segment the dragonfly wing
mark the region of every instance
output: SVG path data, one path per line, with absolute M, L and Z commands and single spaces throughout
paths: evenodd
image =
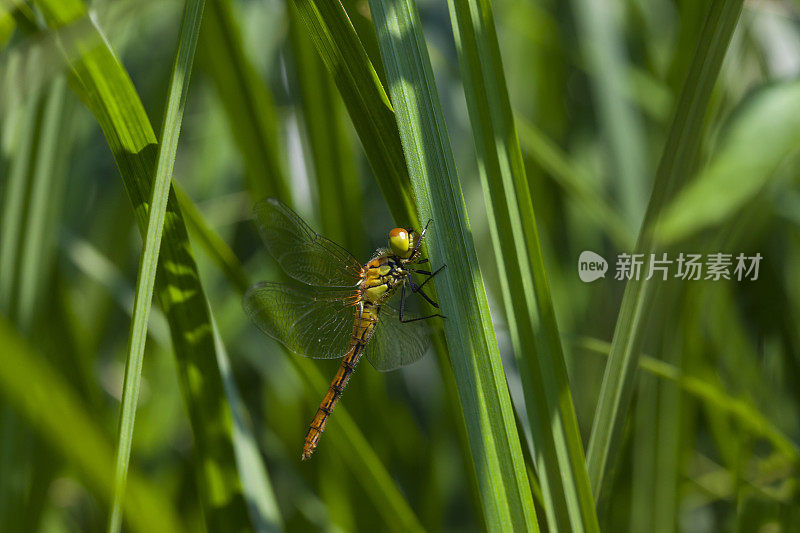
M 378 322 L 375 329 L 368 342 L 365 351 L 366 357 L 377 371 L 391 371 L 419 360 L 426 352 L 430 343 L 430 328 L 421 321 L 402 323 L 399 319 L 398 311 L 387 305 L 383 305 L 380 310 Z
M 263 282 L 250 287 L 243 297 L 243 307 L 255 325 L 265 333 L 283 344 L 294 353 L 308 357 L 326 359 L 342 357 L 348 349 L 355 316 L 355 307 L 346 299 L 355 295 L 357 291 L 319 287 L 310 289 L 279 283 Z
M 270 198 L 255 204 L 254 213 L 259 232 L 268 250 L 286 273 L 295 279 L 309 285 L 331 287 L 354 287 L 361 278 L 361 265 L 352 255 L 343 248 L 315 232 L 294 212 L 278 200 Z

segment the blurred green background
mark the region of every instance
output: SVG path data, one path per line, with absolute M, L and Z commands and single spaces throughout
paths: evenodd
M 149 323 L 128 484 L 124 529 L 343 531 L 424 530 L 473 531 L 486 529 L 451 370 L 434 356 L 386 375 L 360 364 L 312 461 L 299 462 L 303 436 L 338 361 L 296 361 L 252 326 L 240 307 L 241 292 L 250 281 L 282 279 L 251 224 L 252 204 L 267 195 L 280 196 L 316 228 L 365 262 L 393 226 L 412 222 L 394 219 L 335 85 L 295 12 L 280 0 L 207 0 L 173 174 L 199 275 L 216 330 L 217 358 L 205 360 L 223 376 L 206 384 L 202 365 L 181 372 L 163 309 L 154 303 Z M 798 187 L 800 128 L 800 13 L 796 1 L 745 1 L 706 108 L 689 110 L 701 124 L 676 190 L 667 195 L 659 235 L 669 252 L 763 255 L 758 281 L 671 281 L 660 284 L 646 318 L 631 409 L 617 415 L 621 433 L 598 505 L 599 526 L 606 531 L 793 531 L 800 528 L 800 194 Z M 142 239 L 135 223 L 143 205 L 129 200 L 114 154 L 91 111 L 91 94 L 71 69 L 103 35 L 127 72 L 158 138 L 184 5 L 174 0 L 91 1 L 91 13 L 69 18 L 55 3 L 3 0 L 0 4 L 0 504 L 0 531 L 95 531 L 107 528 L 120 401 Z M 491 5 L 584 449 L 588 446 L 609 347 L 618 323 L 625 282 L 613 280 L 615 257 L 633 250 L 659 165 L 674 158 L 665 142 L 708 16 L 718 2 L 707 0 L 495 0 Z M 547 529 L 545 505 L 530 454 L 536 455 L 508 329 L 498 268 L 447 2 L 418 0 L 418 8 L 458 171 L 520 433 L 540 527 Z M 344 0 L 344 6 L 384 86 L 386 78 L 368 2 Z M 577 276 L 577 257 L 591 249 L 610 261 L 606 279 L 584 284 Z M 217 469 L 202 464 L 207 457 L 227 455 L 237 460 Z M 196 331 L 182 331 L 188 352 Z M 214 432 L 229 425 L 233 442 Z

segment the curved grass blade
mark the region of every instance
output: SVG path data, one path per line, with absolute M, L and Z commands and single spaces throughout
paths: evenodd
M 510 400 L 472 239 L 469 230 L 464 202 L 435 86 L 432 69 L 413 0 L 372 0 L 370 4 L 377 32 L 410 176 L 422 220 L 433 218 L 437 229 L 427 245 L 432 264 L 448 264 L 448 274 L 436 282 L 442 308 L 448 316 L 444 326 L 464 412 L 480 488 L 487 527 L 491 530 L 538 530 L 534 507 Z
M 141 383 L 141 371 L 147 334 L 148 320 L 153 293 L 164 224 L 180 130 L 187 97 L 192 66 L 205 0 L 188 0 L 185 6 L 177 50 L 167 93 L 161 142 L 158 149 L 155 173 L 134 299 L 133 314 L 129 339 L 119 416 L 117 457 L 116 461 L 114 495 L 107 530 L 112 533 L 120 531 L 122 518 L 121 513 L 133 436 L 136 411 Z
M 218 363 L 233 417 L 233 445 L 253 527 L 258 532 L 281 531 L 281 520 L 269 479 L 258 453 L 258 448 L 251 424 L 232 374 L 226 350 L 212 317 L 214 336 Z M 132 315 L 134 292 L 123 276 L 110 261 L 88 243 L 71 238 L 65 247 L 68 255 L 76 267 L 95 280 L 105 288 L 124 312 Z M 157 307 L 151 313 L 147 334 L 164 349 L 169 349 L 169 336 L 166 319 Z M 226 246 L 218 234 L 203 235 L 203 243 L 207 239 L 209 243 L 223 242 L 223 247 L 208 252 L 213 257 L 226 255 Z M 229 272 L 243 271 L 234 255 L 235 264 Z M 204 220 L 199 220 L 200 226 L 210 232 Z M 227 276 L 233 283 L 238 278 L 228 272 Z M 199 215 L 197 208 L 193 203 L 190 207 Z M 247 279 L 244 287 L 250 286 Z M 185 206 L 183 199 L 180 208 Z M 227 253 L 234 254 L 228 248 Z
M 208 530 L 242 530 L 250 527 L 232 442 L 232 420 L 216 357 L 210 321 L 210 314 L 188 241 L 185 227 L 174 196 L 170 195 L 167 203 L 156 294 L 168 318 L 182 389 L 195 439 L 200 497 Z M 98 121 L 114 156 L 133 207 L 140 231 L 144 234 L 155 164 L 155 136 L 131 81 L 92 18 L 87 16 L 86 6 L 78 0 L 38 0 L 38 4 L 50 26 L 64 26 L 81 18 L 92 31 L 91 35 L 78 35 L 75 42 L 64 43 L 65 48 L 79 52 L 71 65 L 73 90 L 83 99 Z
M 696 51 L 677 104 L 666 143 L 657 172 L 653 190 L 636 247 L 636 253 L 643 253 L 647 258 L 657 245 L 653 231 L 665 205 L 689 178 L 696 157 L 703 121 L 720 67 L 742 8 L 742 0 L 713 0 L 709 9 Z M 634 386 L 636 364 L 647 323 L 646 316 L 651 303 L 654 284 L 643 280 L 632 280 L 627 283 L 613 337 L 611 353 L 605 370 L 587 452 L 587 462 L 595 499 L 600 502 L 607 474 L 613 460 L 625 421 Z
M 490 2 L 486 0 L 449 0 L 450 14 L 461 66 L 474 140 L 478 154 L 480 171 L 509 329 L 520 374 L 535 451 L 536 466 L 549 526 L 555 530 L 600 531 L 585 462 L 585 458 L 573 402 L 540 243 L 531 196 L 510 104 Z

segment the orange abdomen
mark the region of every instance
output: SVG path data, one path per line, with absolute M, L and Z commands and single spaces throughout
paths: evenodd
M 342 361 L 336 373 L 328 390 L 320 404 L 319 408 L 310 425 L 305 440 L 301 457 L 305 461 L 315 450 L 327 423 L 328 418 L 332 412 L 359 360 L 365 345 L 373 331 L 376 323 L 379 309 L 365 305 L 356 315 L 349 348 Z

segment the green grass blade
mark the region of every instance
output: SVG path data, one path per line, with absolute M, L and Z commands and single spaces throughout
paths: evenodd
M 453 29 L 459 54 L 474 140 L 480 162 L 479 166 L 506 311 L 506 318 L 519 368 L 536 455 L 536 468 L 543 493 L 548 525 L 555 530 L 598 531 L 599 527 L 585 463 L 585 458 L 571 393 L 536 223 L 532 200 L 510 104 L 490 2 L 486 0 L 450 0 L 449 4 Z
M 167 206 L 158 275 L 157 297 L 168 318 L 183 393 L 195 439 L 197 458 L 195 462 L 204 517 L 209 530 L 241 530 L 250 527 L 245 500 L 240 483 L 232 442 L 232 420 L 217 362 L 211 330 L 210 314 L 188 241 L 186 230 L 174 196 L 170 195 Z M 62 26 L 84 17 L 93 33 L 65 46 L 76 46 L 79 52 L 72 66 L 73 88 L 88 106 L 99 123 L 114 156 L 133 207 L 140 232 L 145 232 L 155 164 L 155 135 L 129 77 L 91 18 L 86 18 L 86 6 L 78 1 L 39 0 L 38 4 L 51 26 Z
M 475 251 L 468 225 L 465 206 L 435 86 L 432 70 L 415 5 L 411 0 L 372 0 L 370 4 L 376 28 L 414 192 L 422 221 L 431 218 L 436 221 L 428 248 L 433 265 L 448 264 L 448 272 L 436 282 L 443 312 L 448 315 L 444 327 L 463 407 L 480 488 L 487 526 L 491 530 L 538 530 L 534 507 L 508 391 Z
M 16 315 L 18 269 L 24 232 L 23 223 L 26 207 L 26 192 L 35 140 L 36 118 L 39 111 L 39 92 L 37 91 L 25 99 L 17 100 L 20 108 L 16 113 L 10 113 L 7 119 L 12 124 L 4 124 L 9 130 L 16 129 L 16 134 L 5 149 L 10 160 L 8 174 L 3 181 L 2 213 L 0 217 L 0 289 L 0 312 L 10 317 Z M 7 73 L 18 72 L 13 66 L 9 65 Z M 6 79 L 8 83 L 10 88 L 12 80 Z
M 27 205 L 26 219 L 23 226 L 25 233 L 21 243 L 18 296 L 17 295 L 18 322 L 23 331 L 28 331 L 33 320 L 36 310 L 40 308 L 42 300 L 43 280 L 49 273 L 58 225 L 57 217 L 61 210 L 65 180 L 62 153 L 69 145 L 62 139 L 67 131 L 65 124 L 69 115 L 65 101 L 67 89 L 64 77 L 57 77 L 47 88 L 45 92 L 35 160 L 30 177 L 30 195 Z
M 340 0 L 290 0 L 297 10 L 298 18 L 310 36 L 323 62 L 331 74 L 338 88 L 384 197 L 395 220 L 400 223 L 417 227 L 416 210 L 413 202 L 407 169 L 391 104 L 374 68 L 367 55 Z
M 214 83 L 228 118 L 232 135 L 242 154 L 246 170 L 247 185 L 254 198 L 259 199 L 269 196 L 290 198 L 290 191 L 284 170 L 281 154 L 282 143 L 278 126 L 278 116 L 271 91 L 264 83 L 245 53 L 240 32 L 235 20 L 230 0 L 208 0 L 199 44 L 198 63 L 208 71 Z
M 720 67 L 742 7 L 742 0 L 714 0 L 710 6 L 695 54 L 678 101 L 656 176 L 654 186 L 635 252 L 650 255 L 654 250 L 653 229 L 665 205 L 685 181 L 689 179 L 697 152 L 703 120 Z M 588 470 L 596 500 L 600 501 L 605 479 L 613 459 L 625 420 L 634 385 L 636 362 L 644 335 L 647 314 L 654 285 L 643 280 L 632 281 L 626 285 L 612 342 L 612 349 L 605 371 L 596 410 L 587 453 Z
M 4 5 L 0 5 L 0 48 L 4 47 L 13 35 L 16 25 L 13 16 L 8 8 Z
M 630 531 L 655 531 L 654 510 L 656 504 L 654 492 L 657 474 L 656 457 L 659 437 L 658 430 L 658 403 L 659 383 L 653 375 L 640 375 L 637 397 L 635 405 L 632 409 L 633 427 L 631 436 L 632 460 L 630 516 Z
M 185 7 L 176 55 L 168 88 L 161 142 L 158 149 L 154 181 L 136 287 L 119 416 L 117 457 L 116 461 L 114 496 L 107 530 L 111 533 L 121 531 L 121 513 L 133 436 L 136 411 L 141 383 L 141 371 L 147 335 L 147 328 L 157 269 L 166 212 L 181 125 L 186 102 L 193 60 L 202 18 L 204 0 L 188 0 Z
M 49 363 L 27 344 L 4 317 L 0 317 L 0 343 L 3 347 L 3 363 L 0 367 L 0 396 L 57 450 L 76 470 L 80 477 L 99 498 L 110 497 L 113 491 L 113 449 L 100 428 L 96 426 L 93 415 L 87 412 L 77 394 L 52 367 Z M 181 531 L 179 519 L 158 487 L 147 484 L 135 474 L 130 477 L 128 495 L 123 507 L 132 532 L 148 533 Z
M 395 220 L 400 224 L 418 227 L 416 208 L 412 200 L 411 188 L 394 114 L 384 88 L 345 11 L 340 2 L 323 2 L 316 0 L 294 0 L 292 5 L 296 7 L 298 19 L 310 36 L 320 56 L 338 88 L 388 206 Z M 443 336 L 439 332 L 434 342 L 444 378 L 449 407 L 458 419 L 456 423 L 464 457 L 464 462 L 469 472 L 471 486 L 477 486 L 469 448 L 458 396 L 454 392 L 452 373 L 445 351 Z M 358 20 L 364 19 L 363 15 L 353 13 Z
M 610 173 L 614 178 L 612 182 L 625 219 L 632 228 L 638 225 L 643 217 L 643 202 L 646 196 L 645 161 L 646 152 L 643 126 L 633 107 L 627 101 L 627 89 L 631 84 L 627 66 L 629 61 L 624 50 L 623 34 L 617 26 L 618 14 L 614 11 L 621 6 L 614 1 L 590 0 L 577 0 L 572 2 L 578 28 L 578 37 L 581 42 L 598 110 L 598 117 L 611 158 Z
M 13 67 L 5 73 L 8 93 L 4 94 L 5 105 L 17 100 L 21 112 L 4 115 L 3 131 L 11 137 L 5 147 L 0 169 L 9 160 L 11 183 L 7 186 L 0 177 L 0 210 L 3 214 L 0 280 L 4 295 L 0 304 L 0 314 L 12 318 L 18 330 L 31 338 L 35 335 L 35 318 L 48 310 L 48 293 L 55 238 L 65 182 L 65 173 L 60 158 L 71 144 L 63 141 L 70 116 L 65 100 L 66 86 L 62 76 L 27 91 L 22 90 L 35 74 L 35 70 L 19 54 L 13 53 L 18 59 L 8 62 Z M 7 404 L 0 412 L 0 440 L 5 441 L 0 457 L 0 470 L 4 473 L 0 488 L 0 529 L 25 531 L 37 529 L 38 518 L 48 498 L 48 489 L 62 466 L 61 458 L 47 453 L 48 447 L 19 413 L 14 413 Z M 27 485 L 28 489 L 23 492 L 18 489 Z

